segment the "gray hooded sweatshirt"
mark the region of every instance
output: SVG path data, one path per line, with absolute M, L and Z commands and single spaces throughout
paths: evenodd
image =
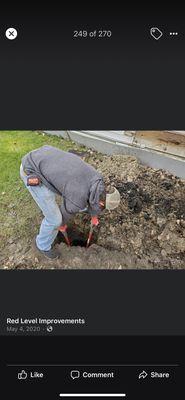
M 90 165 L 86 163 L 78 156 L 61 150 L 52 146 L 47 145 L 32 151 L 23 157 L 22 162 L 23 169 L 27 175 L 36 175 L 40 177 L 42 183 L 52 191 L 57 194 L 62 196 L 63 201 L 60 207 L 63 219 L 63 224 L 66 224 L 71 217 L 76 213 L 88 207 L 88 211 L 91 216 L 98 215 L 101 211 L 99 204 L 99 197 L 104 191 L 104 185 L 102 176 Z

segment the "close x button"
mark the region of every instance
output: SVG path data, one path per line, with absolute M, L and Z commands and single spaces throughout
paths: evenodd
M 12 27 L 11 27 L 7 29 L 5 33 L 6 38 L 10 40 L 13 40 L 17 38 L 18 33 L 16 29 Z

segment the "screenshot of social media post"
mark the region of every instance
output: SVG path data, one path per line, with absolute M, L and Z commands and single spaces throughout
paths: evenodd
M 82 131 L 62 131 L 0 131 L 0 146 L 1 172 L 0 181 L 1 203 L 1 224 L 0 228 L 1 240 L 1 268 L 7 270 L 29 269 L 33 270 L 48 269 L 183 269 L 185 261 L 185 208 L 182 200 L 185 196 L 185 131 Z
M 154 2 L 143 5 L 115 1 L 109 4 L 92 2 L 62 3 L 54 2 L 42 5 L 29 3 L 18 5 L 2 4 L 0 15 L 0 265 L 0 363 L 1 391 L 6 399 L 106 399 L 183 400 L 185 361 L 184 343 L 185 333 L 184 305 L 185 253 L 185 122 L 184 103 L 185 81 L 185 38 L 183 5 L 178 2 L 165 5 Z

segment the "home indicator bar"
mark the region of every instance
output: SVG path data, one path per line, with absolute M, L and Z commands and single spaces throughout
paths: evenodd
M 62 393 L 58 396 L 63 397 L 126 397 L 126 394 L 124 393 Z

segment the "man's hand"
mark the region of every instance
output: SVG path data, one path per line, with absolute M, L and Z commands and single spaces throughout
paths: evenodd
M 67 225 L 66 224 L 61 226 L 57 229 L 63 233 L 67 231 Z
M 99 221 L 97 216 L 93 216 L 92 218 L 91 216 L 91 225 L 94 226 L 98 226 L 99 225 Z

